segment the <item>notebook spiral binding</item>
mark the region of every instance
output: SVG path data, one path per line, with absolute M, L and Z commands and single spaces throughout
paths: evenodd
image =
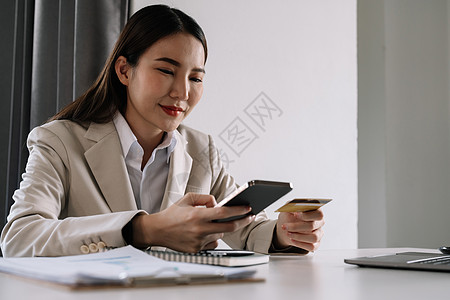
M 144 252 L 148 254 L 167 261 L 179 262 L 192 263 L 214 265 L 222 265 L 222 258 L 226 256 L 219 253 L 213 253 L 205 252 L 201 251 L 196 253 L 190 253 L 178 252 L 171 250 L 159 250 L 145 249 Z M 106 247 L 99 252 L 108 251 L 117 248 L 115 247 Z
M 223 255 L 204 252 L 192 253 L 187 253 L 171 251 L 152 250 L 148 249 L 149 250 L 145 250 L 146 253 L 156 257 L 162 259 L 169 261 L 191 263 L 203 264 L 214 265 L 220 265 Z
M 186 263 L 203 264 L 219 266 L 234 267 L 241 267 L 267 263 L 269 262 L 269 255 L 259 254 L 250 251 L 240 250 L 232 250 L 226 249 L 220 250 L 205 250 L 195 253 L 189 253 L 179 252 L 169 249 L 162 250 L 149 248 L 147 249 L 140 249 L 145 253 L 154 257 L 168 261 Z M 102 252 L 108 251 L 116 248 L 114 247 L 106 247 L 98 251 Z M 231 255 L 230 251 L 233 252 Z

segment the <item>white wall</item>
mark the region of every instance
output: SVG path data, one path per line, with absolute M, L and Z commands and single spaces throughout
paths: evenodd
M 359 216 L 359 247 L 393 246 L 437 247 L 450 242 L 450 145 L 449 90 L 449 1 L 443 0 L 424 1 L 420 0 L 360 0 L 358 4 L 359 82 Z
M 335 200 L 324 208 L 327 223 L 322 248 L 353 248 L 357 246 L 357 140 L 356 119 L 357 115 L 356 68 L 356 0 L 340 1 L 329 0 L 313 1 L 237 1 L 161 1 L 181 9 L 196 19 L 205 31 L 209 45 L 209 55 L 203 100 L 185 123 L 191 126 L 212 134 L 224 155 L 223 159 L 229 161 L 228 169 L 240 183 L 253 179 L 281 180 L 293 182 L 294 191 L 267 210 L 271 217 L 276 217 L 274 210 L 284 202 L 294 197 L 329 197 Z M 246 134 L 241 141 L 249 140 L 240 147 L 224 134 L 236 124 L 242 129 L 246 126 Z M 263 124 L 256 122 L 245 112 L 261 105 L 263 100 L 270 106 L 271 116 L 264 108 L 259 112 L 267 114 Z M 131 11 L 160 1 L 134 0 Z

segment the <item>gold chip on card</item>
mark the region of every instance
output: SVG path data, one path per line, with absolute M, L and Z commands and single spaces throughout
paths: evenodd
M 307 198 L 298 198 L 290 201 L 275 211 L 278 212 L 302 212 L 315 210 L 328 203 L 333 199 L 329 199 Z

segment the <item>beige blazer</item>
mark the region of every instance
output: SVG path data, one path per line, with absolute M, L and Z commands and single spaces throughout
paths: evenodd
M 137 209 L 117 132 L 113 123 L 101 124 L 94 123 L 83 125 L 67 120 L 54 121 L 34 129 L 29 135 L 27 145 L 30 153 L 23 179 L 18 190 L 13 195 L 14 203 L 11 208 L 7 223 L 1 234 L 1 246 L 4 256 L 49 256 L 72 255 L 84 253 L 87 247 L 98 245 L 102 242 L 109 246 L 118 247 L 126 244 L 121 233 L 122 228 L 138 213 L 142 212 Z M 224 169 L 215 146 L 210 136 L 180 125 L 177 133 L 182 142 L 177 144 L 170 158 L 170 166 L 167 184 L 161 207 L 162 210 L 177 201 L 187 192 L 191 192 L 214 195 L 218 201 L 236 188 L 234 180 Z M 263 213 L 258 215 L 255 221 L 245 228 L 224 237 L 224 241 L 232 247 L 266 253 L 270 247 L 275 221 L 269 221 Z

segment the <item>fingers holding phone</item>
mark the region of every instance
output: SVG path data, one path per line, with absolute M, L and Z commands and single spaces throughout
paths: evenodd
M 239 215 L 246 215 L 251 209 L 247 206 L 225 207 L 214 207 L 216 202 L 213 196 L 188 193 L 177 202 L 166 209 L 158 213 L 147 215 L 138 215 L 132 220 L 133 228 L 134 245 L 139 247 L 158 246 L 167 247 L 177 251 L 188 252 L 197 252 L 204 249 L 210 249 L 217 244 L 217 240 L 221 239 L 225 232 L 233 232 L 247 225 L 253 221 L 254 217 L 248 217 L 241 219 L 220 224 L 211 221 L 220 218 L 227 218 Z

